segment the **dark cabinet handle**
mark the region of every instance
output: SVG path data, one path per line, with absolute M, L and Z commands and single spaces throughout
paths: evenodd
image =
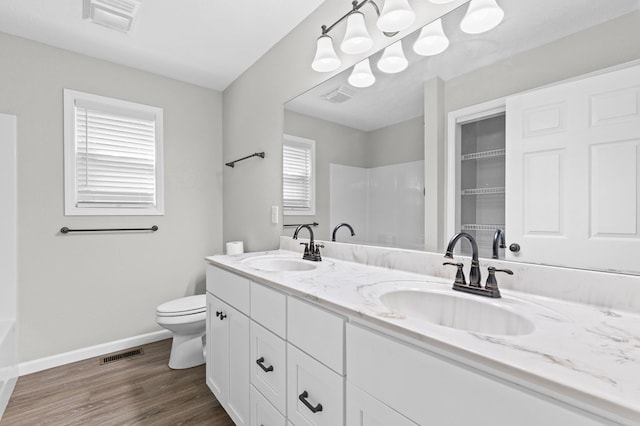
M 512 252 L 519 252 L 520 250 L 520 245 L 517 243 L 512 243 L 511 245 L 510 243 L 509 250 Z
M 256 360 L 256 362 L 261 369 L 265 372 L 270 372 L 274 370 L 274 369 L 273 365 L 266 367 L 265 368 L 264 361 L 265 361 L 264 357 L 260 357 L 260 358 Z
M 225 314 L 221 311 L 216 311 L 216 317 L 219 317 L 220 320 L 223 320 L 228 316 Z
M 299 399 L 312 413 L 316 413 L 322 411 L 323 409 L 322 405 L 319 403 L 314 407 L 305 399 L 309 396 L 307 391 L 304 391 L 303 393 L 299 395 Z

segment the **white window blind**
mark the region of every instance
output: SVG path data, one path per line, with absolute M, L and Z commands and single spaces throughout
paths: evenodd
M 66 124 L 72 129 L 65 129 L 65 139 L 66 161 L 72 163 L 66 171 L 66 180 L 67 214 L 162 214 L 159 191 L 161 184 L 159 169 L 161 158 L 161 137 L 162 124 L 158 125 L 158 108 L 84 94 L 89 97 L 74 96 L 72 102 L 66 95 L 80 92 L 65 91 L 65 114 L 71 114 L 70 120 Z
M 315 214 L 315 180 L 314 176 L 315 148 L 315 143 L 311 140 L 285 135 L 283 141 L 283 213 L 292 215 L 296 214 L 301 215 L 311 215 Z

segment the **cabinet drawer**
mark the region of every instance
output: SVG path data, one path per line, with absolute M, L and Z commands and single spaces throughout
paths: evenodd
M 290 421 L 297 426 L 336 426 L 343 425 L 344 413 L 344 404 L 343 377 L 339 375 L 290 344 L 287 344 L 287 403 L 288 409 L 287 416 Z
M 287 335 L 289 341 L 304 351 L 340 374 L 344 374 L 344 318 L 301 301 L 292 297 L 288 297 L 288 306 Z
M 411 421 L 350 383 L 346 383 L 346 425 L 351 426 L 419 426 Z
M 253 321 L 252 320 L 250 332 L 251 340 L 251 355 L 250 360 L 251 368 L 251 383 L 282 413 L 286 412 L 286 342 Z
M 251 318 L 282 338 L 286 338 L 286 295 L 263 285 L 251 282 Z
M 286 420 L 284 416 L 273 407 L 255 387 L 251 386 L 250 394 L 251 414 L 251 426 L 286 426 Z
M 250 304 L 250 280 L 212 265 L 207 265 L 206 276 L 206 283 L 207 291 L 213 294 L 220 299 L 247 315 L 249 314 Z

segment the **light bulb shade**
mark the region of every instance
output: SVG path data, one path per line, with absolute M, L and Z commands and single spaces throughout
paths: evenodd
M 415 13 L 411 8 L 407 0 L 384 0 L 384 4 L 380 16 L 377 21 L 377 28 L 384 32 L 392 32 L 401 31 L 409 27 L 414 22 L 416 17 Z
M 490 30 L 496 27 L 504 19 L 504 12 L 497 3 L 496 0 L 471 0 L 468 7 L 467 11 L 460 24 L 460 27 L 463 32 L 470 34 L 479 34 Z
M 352 12 L 347 19 L 347 25 L 345 35 L 340 47 L 343 52 L 349 54 L 360 54 L 369 51 L 373 46 L 373 41 L 368 32 L 366 26 L 364 16 L 362 12 Z
M 418 38 L 412 47 L 417 54 L 424 56 L 432 56 L 441 53 L 447 49 L 449 45 L 449 40 L 444 32 L 441 19 L 438 19 L 423 27 Z
M 385 49 L 377 64 L 379 70 L 386 73 L 398 73 L 407 68 L 408 62 L 403 52 L 401 39 Z
M 369 59 L 367 58 L 355 65 L 348 79 L 349 84 L 355 87 L 362 88 L 369 87 L 375 83 L 375 77 L 372 72 L 370 65 Z
M 338 57 L 333 46 L 331 37 L 327 35 L 323 35 L 317 39 L 317 47 L 315 56 L 311 67 L 318 72 L 328 72 L 336 70 L 341 65 L 341 61 Z

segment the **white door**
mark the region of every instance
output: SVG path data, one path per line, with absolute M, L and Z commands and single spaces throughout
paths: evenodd
M 640 244 L 640 65 L 512 96 L 507 99 L 506 146 L 506 225 L 508 241 L 518 243 L 521 248 L 519 252 L 507 252 L 507 258 L 521 261 L 608 270 L 637 271 Z

